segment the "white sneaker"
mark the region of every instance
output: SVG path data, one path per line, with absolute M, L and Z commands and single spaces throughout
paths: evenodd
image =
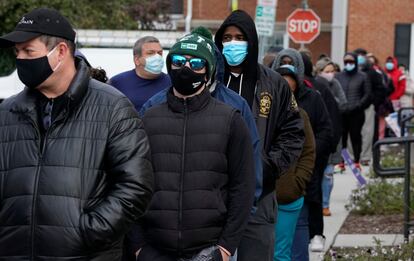
M 322 252 L 324 250 L 325 238 L 323 236 L 319 235 L 315 235 L 311 240 L 310 245 L 310 250 L 313 252 Z

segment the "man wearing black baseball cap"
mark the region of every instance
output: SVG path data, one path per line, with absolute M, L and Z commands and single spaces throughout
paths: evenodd
M 82 59 L 74 58 L 75 42 L 75 33 L 68 20 L 54 9 L 40 8 L 32 11 L 22 17 L 12 33 L 0 37 L 0 47 L 14 47 L 16 54 L 16 65 L 19 77 L 26 87 L 22 92 L 3 101 L 0 106 L 0 260 L 120 260 L 123 237 L 130 227 L 144 212 L 152 195 L 153 172 L 149 158 L 149 143 L 141 121 L 132 105 L 125 96 L 110 86 L 89 78 L 89 68 Z

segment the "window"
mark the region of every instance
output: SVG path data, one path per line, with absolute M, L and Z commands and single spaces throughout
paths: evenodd
M 394 55 L 398 60 L 398 63 L 403 64 L 405 64 L 408 68 L 410 64 L 410 50 L 411 28 L 411 24 L 396 24 L 395 32 L 395 36 Z
M 181 14 L 181 16 L 184 12 L 183 7 L 184 0 L 171 0 L 171 14 Z

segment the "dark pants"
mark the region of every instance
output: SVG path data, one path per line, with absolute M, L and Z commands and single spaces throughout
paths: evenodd
M 323 218 L 322 207 L 323 209 L 322 200 L 322 182 L 324 174 L 324 171 L 328 162 L 329 156 L 329 152 L 327 151 L 325 152 L 320 152 L 316 155 L 315 164 L 312 176 L 310 181 L 307 186 L 305 198 L 305 202 L 308 206 L 309 235 L 311 239 L 316 235 L 323 235 Z
M 347 148 L 347 143 L 348 133 L 350 136 L 353 150 L 354 158 L 354 162 L 359 162 L 362 149 L 362 140 L 361 131 L 365 120 L 365 116 L 364 111 L 359 111 L 354 113 L 343 115 L 343 127 L 342 144 L 343 148 Z
M 277 208 L 275 193 L 270 193 L 261 199 L 258 203 L 256 212 L 250 219 L 238 248 L 238 261 L 253 261 L 257 260 L 264 261 L 272 261 L 274 252 L 275 234 L 274 228 L 276 220 Z
M 379 136 L 379 117 L 378 113 L 375 113 L 374 129 L 373 144 L 374 145 L 377 140 L 378 142 Z
M 322 204 L 319 202 L 314 202 L 310 201 L 306 203 L 308 207 L 308 213 L 309 233 L 309 238 L 311 239 L 316 235 L 323 235 L 323 231 L 324 227 L 322 209 Z
M 309 242 L 309 234 L 308 211 L 308 204 L 305 202 L 303 206 L 297 223 L 296 228 L 294 239 L 292 247 L 292 251 L 291 260 L 294 261 L 308 261 L 309 259 L 309 252 L 308 248 Z

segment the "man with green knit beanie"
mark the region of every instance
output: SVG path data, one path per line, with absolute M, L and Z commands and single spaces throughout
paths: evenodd
M 195 33 L 187 35 L 182 38 L 176 43 L 171 48 L 166 61 L 168 73 L 173 77 L 171 69 L 171 65 L 178 61 L 179 57 L 187 56 L 191 56 L 196 57 L 193 63 L 199 60 L 198 59 L 205 60 L 206 64 L 207 75 L 206 82 L 208 86 L 211 83 L 214 76 L 216 65 L 216 58 L 214 52 L 214 44 L 211 40 L 200 35 Z M 183 58 L 180 59 L 184 62 Z M 175 87 L 182 88 L 177 86 Z
M 254 200 L 255 181 L 252 143 L 250 133 L 239 111 L 211 97 L 208 86 L 212 83 L 216 68 L 216 58 L 214 52 L 214 43 L 201 35 L 194 33 L 183 37 L 170 49 L 166 63 L 172 86 L 167 92 L 165 101 L 146 110 L 143 116 L 143 121 L 151 146 L 152 165 L 154 169 L 154 194 L 147 212 L 140 220 L 134 232 L 142 236 L 133 244 L 138 261 L 228 261 L 230 256 L 234 254 L 243 235 Z

